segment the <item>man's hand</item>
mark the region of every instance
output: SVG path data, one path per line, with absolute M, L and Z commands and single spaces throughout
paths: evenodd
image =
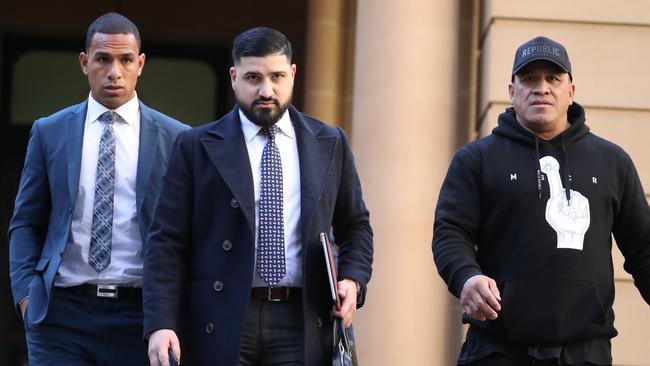
M 21 312 L 22 317 L 23 319 L 25 318 L 25 314 L 29 303 L 29 297 L 26 297 L 20 301 L 19 305 Z
M 148 353 L 150 364 L 152 366 L 170 366 L 168 354 L 170 347 L 178 363 L 180 366 L 180 358 L 181 354 L 179 341 L 177 336 L 173 330 L 167 329 L 159 329 L 152 333 L 149 339 L 148 346 Z
M 501 310 L 500 302 L 501 300 L 500 294 L 495 281 L 487 276 L 480 275 L 476 275 L 469 278 L 464 284 L 461 292 L 460 301 L 462 307 L 467 315 L 474 319 L 481 321 L 489 320 L 495 320 L 498 316 L 497 312 Z
M 341 301 L 341 308 L 337 310 L 335 305 L 333 312 L 334 316 L 343 320 L 343 323 L 346 328 L 351 325 L 357 305 L 356 301 L 357 299 L 357 284 L 354 280 L 345 279 L 338 282 L 338 294 Z

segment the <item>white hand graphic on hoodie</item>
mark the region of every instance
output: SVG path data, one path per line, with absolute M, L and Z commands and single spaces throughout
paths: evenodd
M 541 171 L 547 175 L 550 191 L 550 197 L 546 206 L 546 220 L 557 233 L 557 248 L 565 248 L 583 250 L 584 236 L 590 224 L 589 200 L 577 191 L 570 190 L 570 202 L 566 200 L 565 190 L 562 183 L 559 171 L 560 166 L 557 160 L 549 155 L 540 159 Z

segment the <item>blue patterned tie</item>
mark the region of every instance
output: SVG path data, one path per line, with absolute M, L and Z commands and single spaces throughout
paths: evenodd
M 118 114 L 112 111 L 107 111 L 97 119 L 105 124 L 100 140 L 97 166 L 91 235 L 89 254 L 89 264 L 98 273 L 108 266 L 111 259 L 114 187 L 115 183 L 115 138 L 113 130 L 113 124 L 120 118 Z
M 279 129 L 276 125 L 260 129 L 261 134 L 267 137 L 268 141 L 263 150 L 261 162 L 261 184 L 259 210 L 259 235 L 257 253 L 257 271 L 261 278 L 270 286 L 274 286 L 286 275 L 285 257 L 283 207 L 283 192 L 282 169 L 280 153 L 275 141 L 275 136 Z

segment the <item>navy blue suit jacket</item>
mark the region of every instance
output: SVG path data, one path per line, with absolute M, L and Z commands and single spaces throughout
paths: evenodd
M 30 298 L 26 318 L 31 326 L 39 324 L 46 316 L 51 299 L 53 283 L 69 236 L 79 181 L 83 138 L 87 107 L 87 102 L 83 102 L 36 121 L 32 126 L 25 161 L 13 214 L 9 228 L 11 284 L 15 305 L 26 296 Z M 136 183 L 136 204 L 141 236 L 144 244 L 152 218 L 152 212 L 161 177 L 166 167 L 168 153 L 177 134 L 187 126 L 140 103 L 140 130 L 138 163 Z
M 158 329 L 174 329 L 180 337 L 183 363 L 194 365 L 233 365 L 237 362 L 246 309 L 250 296 L 253 272 L 255 227 L 254 192 L 250 163 L 237 107 L 221 120 L 180 134 L 171 153 L 167 172 L 163 178 L 150 235 L 145 247 L 144 290 L 144 336 Z M 352 154 L 343 130 L 325 124 L 303 114 L 292 107 L 288 110 L 295 129 L 300 164 L 301 208 L 300 226 L 302 241 L 303 273 L 302 284 L 306 365 L 322 365 L 332 361 L 332 323 L 330 317 L 331 304 L 322 248 L 319 241 L 319 233 L 333 231 L 340 248 L 339 278 L 354 279 L 361 284 L 363 293 L 370 278 L 373 252 L 371 228 Z

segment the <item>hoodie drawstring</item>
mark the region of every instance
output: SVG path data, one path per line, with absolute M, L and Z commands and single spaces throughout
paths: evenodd
M 535 141 L 536 157 L 536 167 L 537 183 L 537 187 L 538 199 L 541 199 L 542 195 L 542 184 L 541 169 L 540 162 L 539 143 L 539 139 L 536 134 L 534 137 Z
M 568 205 L 572 204 L 571 203 L 570 190 L 571 183 L 570 182 L 569 165 L 568 154 L 566 150 L 565 143 L 565 139 L 563 134 L 561 140 L 561 144 L 565 162 L 565 165 L 563 181 L 565 189 L 565 193 L 567 200 Z M 535 142 L 536 158 L 536 164 L 537 186 L 538 199 L 541 199 L 542 195 L 542 181 L 540 161 L 540 146 L 539 139 L 535 134 L 534 138 Z
M 564 154 L 565 162 L 564 176 L 565 180 L 565 192 L 567 200 L 567 204 L 570 206 L 571 203 L 570 198 L 570 184 L 569 163 L 568 156 L 564 142 L 565 141 L 564 136 L 565 135 L 562 135 L 561 142 L 562 149 Z

